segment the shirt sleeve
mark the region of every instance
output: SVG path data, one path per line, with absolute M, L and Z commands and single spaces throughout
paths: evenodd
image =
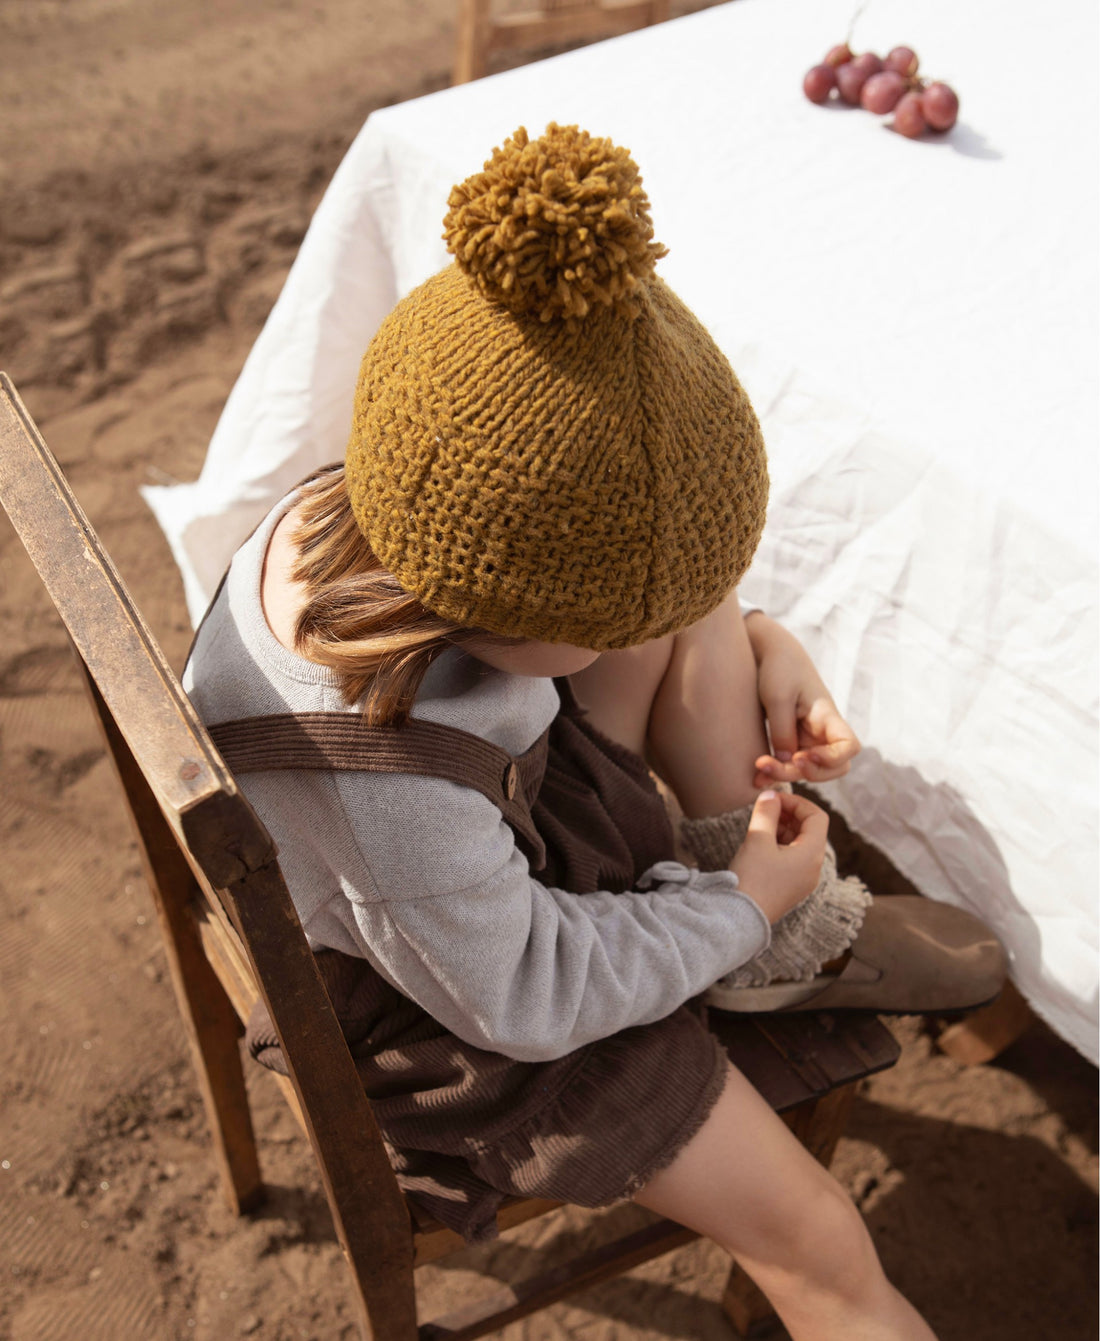
M 437 779 L 415 779 L 432 790 L 433 837 L 428 843 L 384 832 L 386 815 L 410 814 L 401 803 L 375 809 L 366 859 L 371 871 L 360 887 L 375 894 L 348 892 L 363 953 L 385 978 L 466 1042 L 521 1060 L 536 1061 L 558 1057 L 594 1040 L 662 1017 L 768 946 L 771 927 L 758 905 L 739 889 L 732 871 L 696 872 L 673 862 L 661 862 L 648 873 L 647 888 L 615 894 L 607 891 L 579 895 L 544 886 L 530 876 L 528 865 L 496 808 L 478 793 Z M 413 813 L 426 814 L 422 799 Z

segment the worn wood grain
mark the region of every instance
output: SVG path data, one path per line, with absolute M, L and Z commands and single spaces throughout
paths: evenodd
M 995 1001 L 962 1020 L 947 1024 L 934 1035 L 937 1049 L 963 1066 L 980 1065 L 992 1060 L 1019 1038 L 1034 1020 L 1030 1006 L 1010 980 Z
M 901 1051 L 891 1032 L 876 1017 L 857 1014 L 794 1013 L 785 1015 L 737 1015 L 712 1009 L 708 1017 L 708 1027 L 719 1037 L 732 1061 L 777 1112 L 812 1101 L 835 1088 L 894 1065 Z
M 175 995 L 187 1036 L 214 1144 L 224 1195 L 235 1214 L 254 1208 L 263 1200 L 263 1190 L 238 1045 L 239 1024 L 231 1002 L 207 959 L 190 908 L 197 890 L 195 878 L 139 766 L 100 693 L 98 684 L 78 655 L 78 659 L 90 699 L 128 803 L 147 880 L 153 896 Z
M 528 8 L 495 14 L 490 0 L 461 0 L 453 81 L 456 85 L 481 77 L 487 72 L 490 59 L 496 53 L 529 50 L 574 42 L 604 39 L 664 21 L 669 15 L 668 0 L 547 0 Z

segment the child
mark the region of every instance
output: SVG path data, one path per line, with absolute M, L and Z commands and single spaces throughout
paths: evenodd
M 839 776 L 859 747 L 799 644 L 759 611 L 743 617 L 735 592 L 763 529 L 768 479 L 759 427 L 743 390 L 705 330 L 653 272 L 658 256 L 637 169 L 623 149 L 554 124 L 534 143 L 521 130 L 451 196 L 446 237 L 457 262 L 397 304 L 363 358 L 346 463 L 317 475 L 281 502 L 239 552 L 197 638 L 186 683 L 224 754 L 277 841 L 288 883 L 405 1190 L 470 1239 L 490 1236 L 504 1195 L 538 1195 L 596 1206 L 629 1196 L 720 1241 L 764 1287 L 794 1337 L 930 1337 L 930 1331 L 885 1280 L 865 1228 L 847 1197 L 726 1060 L 691 1001 L 721 978 L 724 1003 L 752 1006 L 754 992 L 807 994 L 841 990 L 823 963 L 874 921 L 865 892 L 826 872 L 826 816 L 812 803 L 767 784 Z M 926 950 L 926 987 L 953 954 L 956 1006 L 992 996 L 1000 963 L 981 924 L 947 908 L 952 951 Z M 676 838 L 650 764 L 683 809 L 682 841 L 706 870 L 675 861 Z M 258 1016 L 249 1028 L 253 1053 L 279 1065 L 270 1025 Z

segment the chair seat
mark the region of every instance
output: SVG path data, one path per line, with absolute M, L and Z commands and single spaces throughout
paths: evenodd
M 708 1027 L 717 1035 L 734 1064 L 777 1112 L 783 1112 L 814 1100 L 862 1078 L 893 1066 L 900 1054 L 900 1045 L 878 1017 L 855 1012 L 830 1014 L 824 1012 L 745 1016 L 711 1009 L 708 1014 Z

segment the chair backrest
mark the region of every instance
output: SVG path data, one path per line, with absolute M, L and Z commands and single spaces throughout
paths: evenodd
M 464 83 L 484 76 L 493 55 L 575 42 L 602 39 L 664 21 L 668 16 L 669 0 L 534 0 L 524 5 L 511 4 L 503 11 L 490 0 L 459 0 L 458 35 L 453 83 Z
M 380 1278 L 411 1263 L 412 1241 L 406 1207 L 367 1100 L 281 874 L 272 838 L 238 789 L 8 377 L 0 372 L 0 499 L 68 630 L 135 820 L 168 949 L 176 995 L 194 1037 L 205 1002 L 191 975 L 208 971 L 200 924 L 214 918 L 246 968 L 240 990 L 263 996 L 278 1034 L 305 1128 L 314 1148 L 342 1247 L 355 1260 L 373 1256 Z M 213 965 L 232 999 L 225 963 Z

